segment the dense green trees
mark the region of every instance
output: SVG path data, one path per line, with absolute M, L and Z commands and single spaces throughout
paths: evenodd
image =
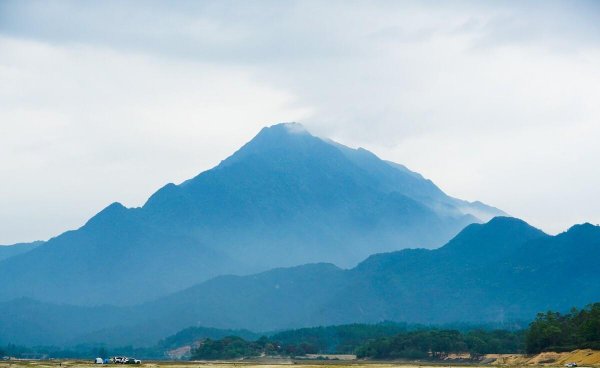
M 192 354 L 192 359 L 230 359 L 239 357 L 239 351 L 248 351 L 251 357 L 262 354 L 269 355 L 301 356 L 306 354 L 327 353 L 354 353 L 359 346 L 372 339 L 393 335 L 407 330 L 407 325 L 403 323 L 384 322 L 377 324 L 353 324 L 333 326 L 305 328 L 284 331 L 273 334 L 268 337 L 263 337 L 253 342 L 239 339 L 234 342 L 227 338 L 219 340 L 215 339 L 206 339 Z
M 263 336 L 259 339 L 255 341 L 247 341 L 242 338 L 235 336 L 229 336 L 218 340 L 206 339 L 200 342 L 199 346 L 192 351 L 191 360 L 210 360 L 235 359 L 245 357 L 253 357 L 263 355 L 271 356 L 276 355 L 296 356 L 320 352 L 316 345 L 304 342 L 299 342 L 294 344 L 290 343 L 283 345 L 278 342 Z
M 192 359 L 229 359 L 267 355 L 301 356 L 306 354 L 329 353 L 355 353 L 362 358 L 389 359 L 444 359 L 448 354 L 469 352 L 473 356 L 489 353 L 508 353 L 523 351 L 523 332 L 496 330 L 489 331 L 480 329 L 463 332 L 456 330 L 448 330 L 429 328 L 407 330 L 405 325 L 389 323 L 374 325 L 358 324 L 310 328 L 286 331 L 251 342 L 238 337 L 229 337 L 219 340 L 205 339 L 192 354 Z
M 357 356 L 366 358 L 389 359 L 442 359 L 453 353 L 469 353 L 473 356 L 489 353 L 505 353 L 518 352 L 522 349 L 523 333 L 498 330 L 491 331 L 477 330 L 462 332 L 455 330 L 442 330 L 430 329 L 402 333 L 389 337 L 385 337 L 369 341 L 357 349 Z
M 587 348 L 600 349 L 600 303 L 596 303 L 588 306 L 582 310 L 573 309 L 570 313 L 565 314 L 549 311 L 545 313 L 539 313 L 536 318 L 530 325 L 527 331 L 525 340 L 527 353 L 537 353 L 543 351 L 565 351 L 580 348 Z
M 391 336 L 409 329 L 408 325 L 404 323 L 386 322 L 375 324 L 353 324 L 332 326 L 305 328 L 282 331 L 271 336 L 272 340 L 276 341 L 283 346 L 286 351 L 301 353 L 304 351 L 306 354 L 317 353 L 337 353 L 341 354 L 354 353 L 357 347 L 372 339 L 388 336 Z M 411 326 L 412 330 L 417 327 Z
M 173 349 L 178 347 L 191 344 L 195 342 L 206 338 L 210 338 L 214 340 L 223 338 L 229 336 L 237 336 L 247 340 L 256 340 L 262 335 L 246 330 L 218 329 L 199 326 L 193 326 L 182 330 L 173 335 L 159 341 L 157 347 L 163 350 Z
M 600 349 L 600 302 L 579 310 L 575 309 L 563 314 L 551 311 L 539 314 L 527 329 L 515 331 L 493 329 L 491 325 L 480 329 L 469 325 L 461 325 L 436 327 L 387 322 L 372 325 L 366 324 L 355 324 L 297 329 L 278 332 L 260 338 L 248 331 L 240 331 L 191 328 L 164 340 L 156 346 L 144 348 L 122 347 L 109 349 L 102 345 L 79 345 L 68 348 L 48 347 L 24 347 L 11 344 L 0 346 L 0 356 L 47 358 L 94 358 L 98 356 L 121 355 L 157 359 L 165 358 L 165 350 L 196 343 L 196 347 L 192 352 L 192 359 L 212 360 L 223 359 L 234 359 L 264 355 L 299 356 L 310 354 L 356 354 L 361 358 L 384 359 L 442 359 L 453 353 L 469 353 L 474 358 L 489 353 L 516 353 L 520 352 L 537 353 L 543 351 L 564 351 L 582 348 Z M 244 337 L 225 335 L 238 332 Z
M 265 347 L 265 345 L 261 345 L 259 340 L 255 342 L 249 342 L 240 337 L 234 336 L 229 336 L 218 340 L 206 339 L 192 352 L 192 359 L 205 360 L 209 360 L 232 359 L 244 357 L 251 357 L 260 355 Z

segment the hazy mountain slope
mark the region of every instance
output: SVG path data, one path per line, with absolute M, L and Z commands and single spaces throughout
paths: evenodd
M 443 247 L 435 250 L 407 250 L 386 254 L 374 255 L 349 272 L 352 280 L 348 292 L 353 292 L 353 301 L 343 304 L 330 305 L 332 317 L 344 310 L 346 315 L 351 314 L 353 318 L 363 318 L 379 320 L 391 319 L 423 323 L 442 323 L 456 321 L 497 321 L 529 318 L 536 309 L 530 308 L 518 313 L 505 313 L 505 309 L 515 305 L 512 299 L 498 297 L 498 292 L 507 288 L 520 295 L 529 295 L 531 288 L 515 288 L 510 284 L 493 276 L 499 269 L 510 273 L 508 260 L 518 256 L 522 247 L 532 241 L 546 242 L 549 236 L 518 219 L 498 217 L 483 225 L 477 224 L 470 225 Z M 548 294 L 543 296 L 543 303 L 549 303 Z M 595 251 L 600 255 L 600 248 Z M 600 273 L 595 277 L 600 279 Z
M 452 212 L 456 211 L 474 216 L 483 221 L 488 221 L 494 217 L 501 216 L 508 216 L 505 212 L 497 208 L 490 206 L 479 201 L 471 202 L 455 198 L 448 196 L 439 189 L 431 181 L 424 178 L 419 174 L 410 170 L 403 165 L 388 161 L 384 161 L 387 165 L 394 169 L 390 172 L 389 168 L 384 169 L 390 173 L 389 175 L 401 179 L 396 185 L 402 185 L 401 182 L 406 181 L 406 175 L 399 175 L 399 173 L 408 174 L 416 179 L 412 188 L 406 188 L 409 192 L 417 188 L 422 188 L 418 192 L 413 194 L 415 197 L 423 199 L 429 203 L 434 203 L 437 209 L 445 208 L 445 210 Z M 368 151 L 359 148 L 358 150 L 345 150 L 350 151 L 359 152 L 366 156 L 377 157 Z
M 254 330 L 270 330 L 303 326 L 391 320 L 412 322 L 437 323 L 460 321 L 497 321 L 502 318 L 528 318 L 537 310 L 529 310 L 513 314 L 502 312 L 511 308 L 513 304 L 511 300 L 496 297 L 498 290 L 504 288 L 511 289 L 511 284 L 500 284 L 494 276 L 496 268 L 510 267 L 510 260 L 518 256 L 520 249 L 530 242 L 554 239 L 516 218 L 496 218 L 484 225 L 470 225 L 442 248 L 436 250 L 414 249 L 371 256 L 352 270 L 341 270 L 322 264 L 270 271 L 254 276 L 217 278 L 142 307 L 145 315 L 158 315 L 161 320 L 177 314 L 177 324 L 186 319 L 190 324 L 195 323 L 222 328 L 246 328 Z M 512 291 L 526 297 L 534 284 Z M 551 294 L 541 296 L 539 304 L 553 302 Z M 600 286 L 585 297 L 600 291 Z M 600 270 L 594 277 L 600 281 Z M 594 250 L 600 256 L 600 247 Z M 549 269 L 544 272 L 556 272 Z
M 59 235 L 23 256 L 7 259 L 0 266 L 0 301 L 24 296 L 46 301 L 88 305 L 105 304 L 134 304 L 174 292 L 221 274 L 247 274 L 281 266 L 290 266 L 313 262 L 330 262 L 342 267 L 352 266 L 372 253 L 412 247 L 431 247 L 443 244 L 467 224 L 480 221 L 464 209 L 465 204 L 447 196 L 431 182 L 401 166 L 391 164 L 362 149 L 356 150 L 312 136 L 297 124 L 280 124 L 262 130 L 256 137 L 219 165 L 179 185 L 169 184 L 152 195 L 143 207 L 128 209 L 117 203 L 112 204 L 91 219 L 82 228 Z M 488 215 L 498 212 L 490 207 Z
M 132 313 L 127 308 L 109 307 L 84 307 L 44 303 L 24 298 L 8 302 L 0 303 L 0 345 L 12 343 L 31 346 L 42 345 L 62 344 L 70 342 L 76 336 L 97 330 L 102 326 L 123 324 Z
M 265 330 L 313 325 L 390 320 L 426 323 L 441 323 L 458 321 L 495 322 L 530 318 L 539 310 L 563 310 L 600 299 L 600 269 L 592 266 L 600 254 L 600 228 L 589 224 L 576 226 L 558 236 L 549 236 L 520 220 L 512 218 L 495 218 L 486 224 L 469 226 L 442 248 L 434 250 L 414 249 L 371 256 L 352 270 L 337 270 L 326 265 L 315 265 L 271 271 L 256 276 L 225 278 L 218 278 L 144 306 L 145 313 L 160 315 L 162 319 L 177 315 L 176 323 L 196 323 L 224 328 L 243 328 Z M 191 306 L 186 317 L 183 305 Z M 172 307 L 177 313 L 168 312 Z M 293 275 L 292 282 L 286 282 Z
M 150 198 L 144 209 L 162 215 L 164 203 L 170 208 L 169 220 L 179 224 L 189 222 L 209 227 L 210 241 L 221 245 L 232 257 L 268 267 L 322 261 L 333 262 L 344 267 L 360 261 L 376 248 L 392 250 L 418 243 L 422 246 L 432 246 L 458 230 L 463 225 L 476 220 L 457 211 L 451 216 L 442 216 L 400 185 L 400 180 L 392 181 L 368 171 L 347 158 L 337 147 L 301 131 L 290 133 L 285 125 L 262 130 L 257 137 L 216 168 L 178 186 L 170 186 L 158 192 Z M 215 224 L 229 223 L 236 231 L 213 232 Z M 269 263 L 264 257 L 265 253 L 279 260 L 276 264 Z M 431 186 L 427 180 L 421 180 L 423 186 Z M 413 176 L 401 174 L 412 182 Z M 173 208 L 172 203 L 181 203 L 180 207 Z M 391 167 L 377 158 L 386 168 Z M 256 252 L 256 247 L 260 247 L 262 252 Z
M 499 323 L 529 319 L 541 310 L 567 310 L 573 306 L 582 306 L 600 299 L 600 269 L 594 265 L 600 257 L 600 227 L 585 224 L 575 226 L 558 236 L 549 236 L 515 218 L 496 218 L 487 223 L 470 225 L 444 246 L 436 250 L 416 249 L 374 255 L 348 271 L 326 263 L 276 269 L 249 276 L 221 276 L 155 301 L 128 308 L 120 308 L 109 316 L 102 316 L 98 308 L 64 306 L 75 317 L 61 325 L 61 318 L 70 318 L 60 306 L 52 306 L 39 313 L 10 303 L 0 304 L 0 341 L 6 341 L 1 332 L 6 331 L 24 341 L 28 339 L 39 341 L 40 332 L 35 328 L 37 319 L 53 321 L 52 328 L 43 329 L 48 342 L 64 342 L 64 336 L 70 336 L 69 342 L 108 342 L 112 344 L 151 344 L 188 326 L 198 326 L 265 331 L 299 327 L 389 320 L 413 323 L 492 322 Z M 88 313 L 92 316 L 86 328 L 72 326 L 73 321 L 83 321 Z
M 298 325 L 299 320 L 308 325 L 319 324 L 322 320 L 318 315 L 323 303 L 332 296 L 332 291 L 341 288 L 345 283 L 345 273 L 340 269 L 330 264 L 312 264 L 290 268 L 281 268 L 250 276 L 221 276 L 196 286 L 150 303 L 134 307 L 135 313 L 126 323 L 133 327 L 125 331 L 119 327 L 84 336 L 91 341 L 110 341 L 117 344 L 125 344 L 132 341 L 141 344 L 149 344 L 189 326 L 207 326 L 219 328 L 223 326 L 243 326 L 249 323 L 247 319 L 250 315 L 258 320 L 250 323 L 255 331 L 274 330 Z M 275 328 L 256 328 L 260 326 L 278 326 Z M 251 312 L 261 310 L 260 314 Z
M 328 297 L 332 289 L 339 288 L 345 273 L 340 269 L 330 264 L 314 264 L 285 269 L 277 269 L 250 276 L 221 276 L 202 284 L 153 302 L 133 307 L 97 307 L 58 305 L 23 299 L 0 303 L 0 343 L 41 344 L 75 344 L 83 342 L 106 342 L 112 346 L 152 344 L 191 325 L 205 325 L 213 327 L 224 323 L 209 321 L 214 316 L 227 316 L 225 324 L 244 324 L 250 306 L 264 310 L 261 320 L 273 319 L 276 325 L 284 325 L 295 318 L 309 319 L 324 298 Z M 220 294 L 229 288 L 228 300 L 232 302 L 224 304 Z M 320 290 L 304 289 L 306 285 L 322 284 Z
M 134 304 L 150 296 L 160 296 L 175 285 L 182 287 L 187 284 L 181 279 L 196 280 L 195 271 L 190 267 L 185 267 L 187 263 L 202 264 L 201 260 L 212 259 L 203 265 L 215 269 L 227 260 L 226 256 L 213 249 L 202 246 L 186 235 L 148 224 L 139 209 L 128 209 L 115 202 L 90 220 L 87 224 L 77 231 L 70 231 L 50 240 L 43 245 L 21 256 L 9 259 L 0 264 L 0 278 L 8 281 L 0 285 L 0 297 L 4 299 L 11 297 L 23 295 L 61 303 L 88 304 Z M 182 269 L 170 270 L 178 264 L 183 264 Z
M 490 278 L 490 282 L 496 285 L 502 284 L 513 285 L 518 289 L 530 290 L 527 294 L 523 293 L 516 293 L 510 288 L 500 289 L 497 296 L 515 301 L 513 307 L 516 311 L 532 309 L 545 310 L 559 310 L 568 304 L 583 305 L 593 301 L 600 300 L 600 283 L 598 261 L 600 257 L 600 227 L 586 223 L 571 227 L 568 231 L 547 239 L 540 239 L 526 243 L 515 256 L 505 260 L 506 266 L 497 270 Z M 592 301 L 589 296 L 595 296 Z
M 18 255 L 23 254 L 31 250 L 44 243 L 41 241 L 36 241 L 29 243 L 21 243 L 10 245 L 3 245 L 5 246 L 0 245 L 0 262 L 11 257 Z

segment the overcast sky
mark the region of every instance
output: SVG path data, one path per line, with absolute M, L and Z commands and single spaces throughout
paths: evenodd
M 108 204 L 117 200 L 130 207 L 142 205 L 150 194 L 168 182 L 178 183 L 216 165 L 256 134 L 261 127 L 284 121 L 299 121 L 312 132 L 354 147 L 365 147 L 385 159 L 401 163 L 431 179 L 448 194 L 468 200 L 482 200 L 553 234 L 578 222 L 600 223 L 600 1 L 437 2 L 363 1 L 193 1 L 189 2 L 65 1 L 0 1 L 0 244 L 48 238 L 77 227 Z

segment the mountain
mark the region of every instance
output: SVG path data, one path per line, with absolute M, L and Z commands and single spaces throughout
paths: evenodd
M 278 267 L 317 262 L 330 262 L 342 267 L 350 267 L 371 254 L 411 247 L 433 247 L 444 243 L 465 226 L 503 213 L 497 209 L 476 202 L 472 203 L 449 197 L 430 181 L 400 165 L 384 161 L 364 149 L 351 149 L 340 144 L 313 136 L 298 124 L 279 124 L 262 130 L 257 136 L 216 167 L 178 185 L 168 184 L 152 195 L 141 208 L 127 208 L 118 203 L 111 204 L 78 229 L 61 234 L 26 254 L 0 261 L 0 302 L 22 297 L 50 302 L 83 305 L 132 305 L 168 294 L 221 274 L 248 274 Z
M 0 303 L 0 330 L 11 334 L 14 341 L 24 342 L 36 339 L 43 321 L 52 321 L 52 328 L 42 329 L 55 336 L 45 336 L 53 343 L 104 342 L 119 345 L 134 344 L 149 345 L 188 326 L 207 326 L 223 329 L 246 329 L 254 331 L 269 331 L 301 327 L 364 322 L 396 321 L 412 323 L 437 324 L 459 322 L 508 324 L 533 318 L 537 312 L 547 310 L 563 311 L 600 300 L 600 269 L 595 264 L 600 257 L 600 227 L 588 224 L 578 225 L 558 235 L 552 237 L 516 218 L 497 217 L 487 223 L 470 225 L 442 247 L 434 250 L 410 249 L 370 256 L 352 269 L 341 269 L 331 264 L 323 263 L 276 269 L 248 276 L 220 276 L 157 300 L 108 312 L 100 307 L 72 307 L 51 305 L 47 308 L 28 309 L 8 303 Z M 90 315 L 86 329 L 80 328 L 70 335 L 65 332 L 71 322 L 61 323 L 61 318 L 75 319 Z M 63 308 L 78 308 L 69 310 L 73 318 L 58 313 Z M 0 332 L 0 342 L 8 340 Z
M 44 243 L 41 241 L 36 241 L 29 243 L 21 243 L 10 245 L 0 245 L 0 261 L 4 260 L 17 255 L 23 254 L 30 251 Z
M 131 316 L 131 311 L 124 308 L 106 306 L 96 307 L 84 307 L 59 304 L 49 304 L 26 298 L 19 298 L 8 302 L 0 303 L 0 345 L 5 345 L 13 343 L 31 346 L 50 345 L 73 342 L 73 337 L 84 335 L 90 331 L 98 330 L 99 326 L 110 325 L 121 325 Z
M 552 237 L 518 219 L 498 217 L 485 224 L 471 224 L 444 246 L 436 250 L 410 249 L 371 256 L 352 269 L 346 270 L 324 263 L 274 270 L 251 276 L 222 276 L 140 307 L 140 315 L 151 315 L 158 320 L 169 320 L 175 315 L 182 326 L 196 324 L 222 328 L 245 328 L 258 331 L 359 322 L 399 321 L 415 323 L 480 322 L 498 322 L 504 320 L 527 319 L 549 306 L 559 309 L 554 300 L 556 292 L 552 285 L 523 283 L 523 288 L 514 288 L 512 284 L 519 276 L 528 278 L 532 275 L 515 274 L 514 258 L 518 259 L 522 248 L 529 249 L 537 244 L 552 244 Z M 516 296 L 525 299 L 535 289 L 544 288 L 545 292 L 520 311 L 513 300 Z M 538 245 L 536 249 L 544 263 L 552 262 L 556 255 Z M 600 298 L 600 285 L 580 298 L 589 302 Z M 600 230 L 596 227 L 588 248 L 594 249 L 595 254 L 600 255 L 600 247 L 595 247 L 594 242 L 600 239 Z M 556 270 L 541 267 L 535 270 L 543 275 L 554 274 Z M 578 286 L 578 277 L 570 276 L 566 282 Z M 600 280 L 600 270 L 591 279 Z M 568 232 L 558 237 L 571 237 L 572 233 Z M 513 277 L 497 277 L 500 272 Z M 580 259 L 571 259 L 575 265 Z M 505 278 L 512 283 L 502 283 Z M 504 292 L 508 297 L 500 297 Z M 573 305 L 565 301 L 567 307 Z

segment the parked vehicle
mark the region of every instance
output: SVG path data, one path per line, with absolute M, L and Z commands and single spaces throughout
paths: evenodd
M 565 367 L 572 368 L 579 366 L 576 364 L 578 363 L 572 362 L 568 362 L 570 363 L 566 363 L 565 366 Z
M 125 357 L 115 357 L 111 359 L 114 364 L 141 364 L 141 360 L 133 358 Z

